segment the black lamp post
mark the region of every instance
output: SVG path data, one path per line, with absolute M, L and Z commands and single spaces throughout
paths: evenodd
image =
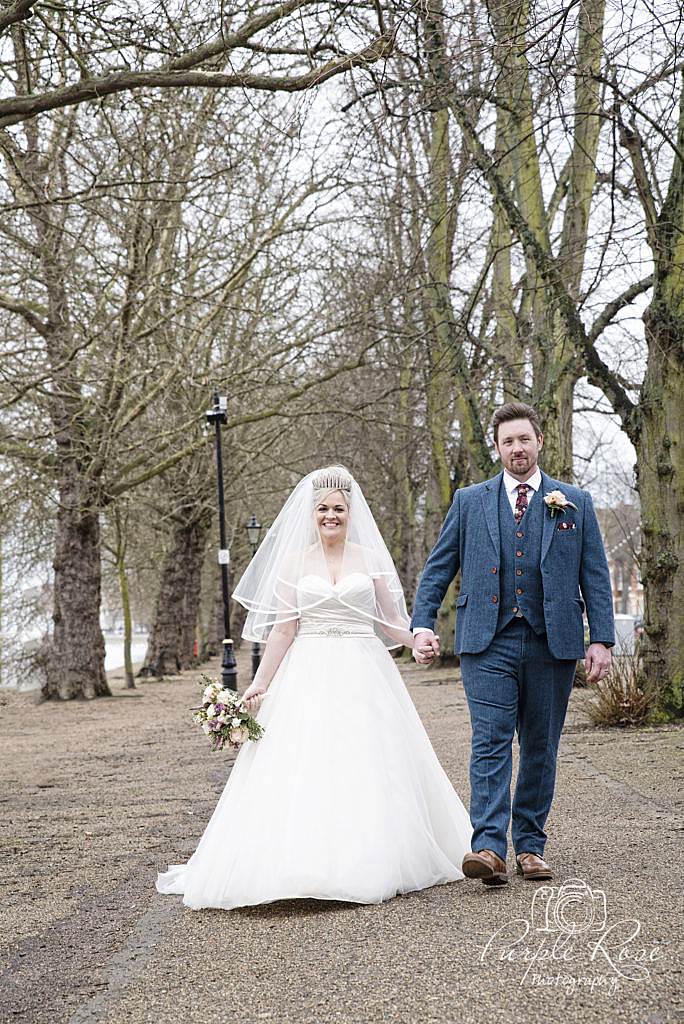
M 213 393 L 213 408 L 206 413 L 206 418 L 215 428 L 218 501 L 219 510 L 220 548 L 218 554 L 218 561 L 221 566 L 224 632 L 221 673 L 222 686 L 237 692 L 237 673 L 233 642 L 230 635 L 229 582 L 229 564 L 230 558 L 226 540 L 225 512 L 221 436 L 221 426 L 227 422 L 227 412 L 228 400 L 226 396 L 219 396 L 217 391 Z
M 262 527 L 255 514 L 252 513 L 249 520 L 245 525 L 252 551 L 252 558 L 256 552 L 259 542 L 261 529 Z M 253 642 L 252 647 L 252 678 L 253 680 L 259 667 L 261 658 L 260 642 Z

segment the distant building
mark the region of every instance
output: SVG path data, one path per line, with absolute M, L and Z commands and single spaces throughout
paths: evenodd
M 640 532 L 640 511 L 638 505 L 621 503 L 612 508 L 597 508 L 597 513 L 605 544 L 611 579 L 615 614 L 624 614 L 639 618 L 643 616 L 643 586 L 640 579 L 639 570 Z

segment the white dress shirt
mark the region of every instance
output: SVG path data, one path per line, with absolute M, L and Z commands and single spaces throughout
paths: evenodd
M 504 469 L 503 474 L 503 481 L 512 510 L 514 513 L 518 494 L 517 488 L 521 482 Z M 523 482 L 535 492 L 539 490 L 542 485 L 542 480 L 540 468 L 538 466 L 533 475 L 527 480 Z M 528 494 L 528 504 L 532 496 Z
M 513 513 L 515 513 L 515 508 L 518 495 L 517 487 L 521 482 L 504 469 L 503 472 L 503 482 Z M 542 478 L 540 470 L 538 466 L 533 475 L 527 480 L 523 482 L 535 492 L 541 488 L 542 484 Z M 414 627 L 413 630 L 414 635 L 420 632 L 427 632 L 432 633 L 434 632 L 426 627 Z M 528 504 L 531 497 L 528 493 Z

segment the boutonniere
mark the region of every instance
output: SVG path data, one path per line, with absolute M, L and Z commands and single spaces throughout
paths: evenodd
M 564 513 L 567 508 L 577 511 L 577 506 L 566 498 L 562 491 L 558 490 L 554 490 L 544 495 L 544 501 L 549 511 L 551 517 Z

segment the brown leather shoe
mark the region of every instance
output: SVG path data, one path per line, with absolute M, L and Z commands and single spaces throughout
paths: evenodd
M 507 884 L 506 863 L 492 851 L 487 849 L 476 852 L 470 852 L 463 857 L 462 868 L 465 877 L 481 879 L 485 885 L 496 886 Z
M 542 857 L 533 853 L 524 852 L 516 856 L 516 872 L 526 880 L 549 880 L 553 878 L 553 873 Z

